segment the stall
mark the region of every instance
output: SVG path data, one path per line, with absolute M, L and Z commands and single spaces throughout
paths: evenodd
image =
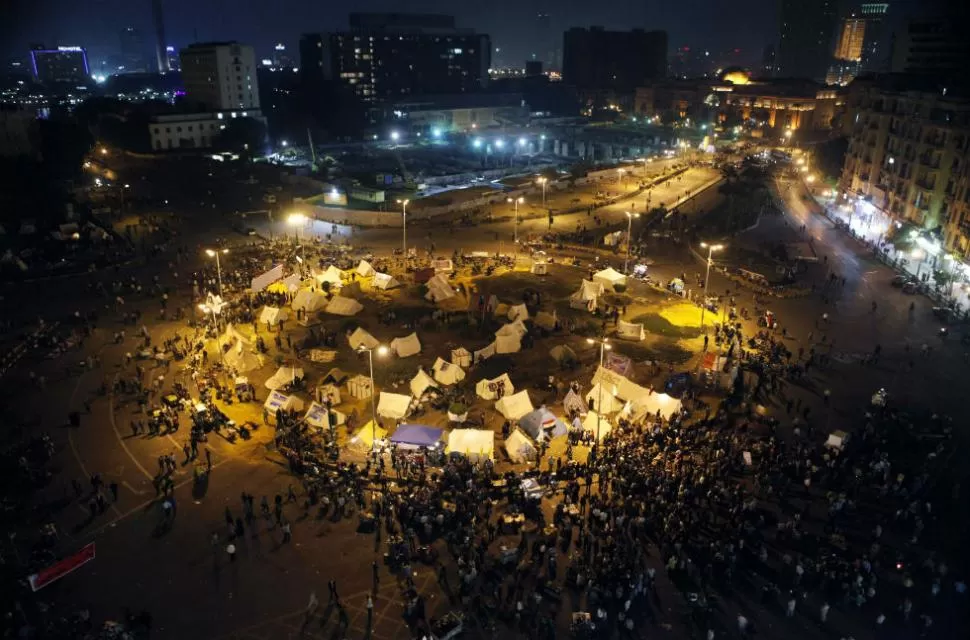
M 391 443 L 400 448 L 408 449 L 431 448 L 440 446 L 443 434 L 443 430 L 432 426 L 417 424 L 400 424 L 389 439 Z

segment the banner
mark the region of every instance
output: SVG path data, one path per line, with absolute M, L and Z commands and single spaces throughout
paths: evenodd
M 79 551 L 73 555 L 65 558 L 35 574 L 28 576 L 28 580 L 33 591 L 35 592 L 70 573 L 87 563 L 95 559 L 95 543 L 92 542 L 86 545 Z

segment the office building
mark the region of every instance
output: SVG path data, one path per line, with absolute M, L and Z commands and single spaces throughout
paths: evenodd
M 188 101 L 198 104 L 210 111 L 260 110 L 255 54 L 252 47 L 234 42 L 196 43 L 180 51 L 183 84 Z
M 144 43 L 140 32 L 132 27 L 128 27 L 121 30 L 119 37 L 120 41 L 121 65 L 126 73 L 140 72 L 144 72 L 148 70 L 147 68 Z
M 780 15 L 780 36 L 778 46 L 778 77 L 794 77 L 820 80 L 825 77 L 831 58 L 833 33 L 836 25 L 836 0 L 781 0 Z
M 159 73 L 166 73 L 170 71 L 169 58 L 167 52 L 167 47 L 165 35 L 162 0 L 152 0 L 152 10 L 156 41 L 155 45 L 157 69 Z
M 892 58 L 892 72 L 899 73 L 930 75 L 964 83 L 970 80 L 970 39 L 964 31 L 964 23 L 950 16 L 935 18 L 910 19 L 901 31 L 896 34 Z
M 563 81 L 583 92 L 598 92 L 631 93 L 637 88 L 653 80 L 667 77 L 667 33 L 663 31 L 647 31 L 640 29 L 628 31 L 608 31 L 600 27 L 570 29 L 565 32 L 563 40 Z
M 90 79 L 90 70 L 86 51 L 83 47 L 75 46 L 62 46 L 51 49 L 41 47 L 30 50 L 33 77 L 37 82 L 53 84 L 66 83 L 87 83 Z
M 889 53 L 891 49 L 888 17 L 889 3 L 862 3 L 857 14 L 865 21 L 865 32 L 861 55 L 860 74 L 889 72 Z
M 168 63 L 168 70 L 174 72 L 181 72 L 181 64 L 178 51 L 174 46 L 168 45 L 166 48 L 166 55 Z
M 841 20 L 833 54 L 833 61 L 828 70 L 825 83 L 845 86 L 860 74 L 886 71 L 885 40 L 885 19 L 888 8 L 887 3 L 867 3 L 854 10 Z
M 774 77 L 776 71 L 777 61 L 776 50 L 775 45 L 769 44 L 763 49 L 761 71 L 761 75 L 766 78 L 770 78 Z
M 860 17 L 854 15 L 850 15 L 841 21 L 840 32 L 834 53 L 836 59 L 851 61 L 861 61 L 866 28 L 866 21 Z

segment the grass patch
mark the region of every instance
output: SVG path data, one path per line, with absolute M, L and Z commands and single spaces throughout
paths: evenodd
M 475 278 L 473 282 L 477 290 L 497 295 L 504 302 L 519 304 L 522 300 L 522 294 L 527 290 L 534 290 L 542 296 L 544 302 L 548 300 L 554 301 L 567 297 L 579 287 L 554 272 L 558 269 L 552 268 L 548 276 L 539 276 L 526 272 L 511 272 L 496 276 Z
M 700 337 L 703 333 L 699 325 L 699 311 L 697 309 L 698 321 L 696 326 L 686 326 L 679 324 L 675 324 L 667 317 L 659 313 L 649 313 L 640 315 L 631 319 L 630 322 L 643 324 L 645 329 L 651 333 L 662 337 L 678 339 L 687 339 Z
M 651 361 L 670 362 L 676 364 L 687 362 L 691 357 L 691 352 L 681 346 L 674 340 L 659 339 L 648 345 L 641 343 L 629 343 L 621 341 L 613 342 L 618 353 L 625 355 L 638 362 L 645 361 Z

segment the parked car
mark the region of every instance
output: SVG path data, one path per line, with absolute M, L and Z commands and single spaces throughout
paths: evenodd
M 958 316 L 954 309 L 947 307 L 941 307 L 937 306 L 932 308 L 933 315 L 944 324 L 949 324 L 957 320 Z
M 903 287 L 911 279 L 907 276 L 902 274 L 898 274 L 892 278 L 891 282 L 891 286 L 899 288 Z
M 919 290 L 919 284 L 912 280 L 908 280 L 902 287 L 903 293 L 908 294 L 916 294 Z

